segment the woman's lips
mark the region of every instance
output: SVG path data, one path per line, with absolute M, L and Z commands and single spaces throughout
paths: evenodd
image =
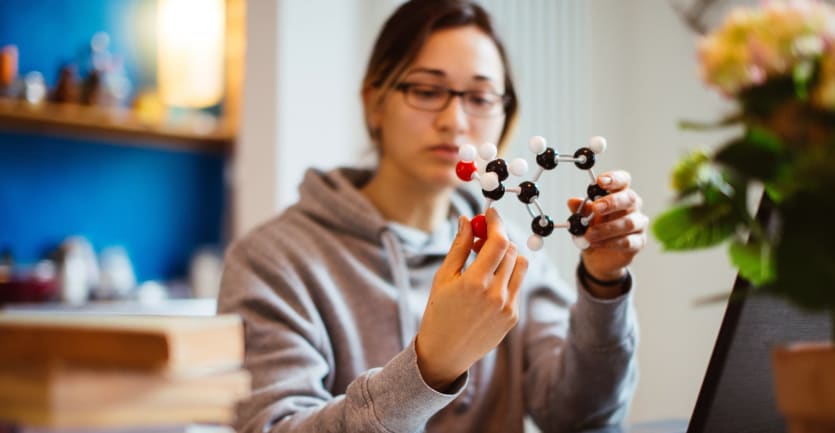
M 442 144 L 438 145 L 432 146 L 428 149 L 434 154 L 445 159 L 455 160 L 459 159 L 458 158 L 459 147 L 457 145 L 447 144 Z

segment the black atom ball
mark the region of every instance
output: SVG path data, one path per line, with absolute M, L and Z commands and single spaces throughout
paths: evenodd
M 505 187 L 501 183 L 497 188 L 491 191 L 482 190 L 483 195 L 487 198 L 494 200 L 498 200 L 502 198 L 505 192 Z
M 536 184 L 530 181 L 525 181 L 519 184 L 520 191 L 518 195 L 519 200 L 524 203 L 529 204 L 533 201 L 532 200 L 538 197 L 540 192 Z
M 577 236 L 581 236 L 585 234 L 588 229 L 588 226 L 582 224 L 581 219 L 584 217 L 580 214 L 573 214 L 568 220 L 570 226 L 568 230 L 571 234 Z
M 552 219 L 546 215 L 541 215 L 534 218 L 531 224 L 531 228 L 533 232 L 541 237 L 545 237 L 550 235 L 554 229 L 554 223 Z M 540 221 L 544 220 L 546 224 L 542 226 Z
M 610 193 L 604 189 L 596 184 L 590 184 L 587 189 L 587 196 L 589 200 L 593 201 L 599 198 L 607 196 Z
M 509 175 L 508 170 L 507 163 L 502 159 L 496 159 L 487 164 L 486 169 L 485 167 L 486 172 L 494 172 L 498 177 L 499 181 L 503 181 L 507 179 Z
M 575 161 L 575 164 L 578 168 L 586 170 L 592 168 L 595 163 L 595 156 L 594 152 L 590 149 L 584 147 L 577 150 L 574 155 L 575 158 L 579 158 L 581 156 L 585 156 L 585 162 L 581 163 Z
M 554 169 L 558 164 L 556 151 L 553 148 L 549 147 L 541 154 L 537 155 L 536 160 L 538 164 L 544 169 L 549 170 Z

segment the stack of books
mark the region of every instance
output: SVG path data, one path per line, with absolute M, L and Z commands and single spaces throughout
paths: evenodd
M 241 368 L 244 348 L 242 323 L 238 316 L 186 317 L 0 313 L 0 423 L 41 431 L 156 431 L 163 426 L 187 426 L 193 424 L 228 425 L 233 421 L 235 403 L 250 392 L 250 376 Z

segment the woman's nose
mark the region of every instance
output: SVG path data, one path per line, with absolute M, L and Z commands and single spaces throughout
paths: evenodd
M 459 95 L 453 95 L 445 108 L 438 113 L 436 121 L 437 126 L 443 130 L 450 130 L 458 133 L 467 132 L 469 125 L 469 120 L 467 115 L 464 110 L 464 103 L 462 97 Z

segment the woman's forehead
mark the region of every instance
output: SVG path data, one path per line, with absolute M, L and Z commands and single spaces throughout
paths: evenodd
M 490 37 L 475 26 L 468 26 L 436 31 L 429 36 L 410 67 L 407 71 L 407 75 L 415 74 L 420 76 L 433 77 L 454 82 L 471 82 L 488 81 L 498 85 L 504 82 L 504 68 L 500 54 L 496 45 Z

